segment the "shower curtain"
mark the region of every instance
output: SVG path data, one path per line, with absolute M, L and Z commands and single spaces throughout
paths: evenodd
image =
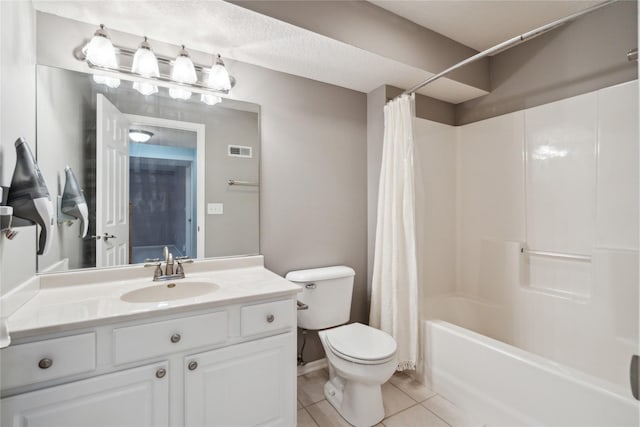
M 413 156 L 414 145 L 413 138 L 414 95 L 404 95 L 389 102 L 384 108 L 384 136 L 382 162 L 378 200 L 376 235 L 371 297 L 370 324 L 392 335 L 397 343 L 398 371 L 415 369 L 419 352 L 418 347 L 419 310 L 415 226 L 415 202 Z

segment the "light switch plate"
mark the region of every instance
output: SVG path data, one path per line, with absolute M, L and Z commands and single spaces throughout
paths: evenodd
M 221 203 L 208 203 L 207 206 L 207 213 L 210 215 L 219 215 L 223 214 L 223 204 Z

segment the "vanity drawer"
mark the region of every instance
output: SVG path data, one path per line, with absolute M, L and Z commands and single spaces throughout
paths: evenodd
M 113 333 L 114 343 L 114 364 L 120 364 L 145 359 L 161 355 L 224 342 L 228 335 L 228 316 L 226 310 L 212 313 L 128 327 L 114 329 Z
M 241 332 L 242 336 L 246 336 L 273 331 L 291 328 L 296 326 L 296 311 L 292 300 L 285 300 L 242 307 L 241 312 Z
M 67 376 L 93 371 L 96 366 L 96 341 L 95 332 L 40 341 L 8 347 L 0 351 L 1 367 L 1 379 L 2 389 L 7 389 L 55 379 Z

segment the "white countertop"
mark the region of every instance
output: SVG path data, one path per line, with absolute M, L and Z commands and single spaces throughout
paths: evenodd
M 300 287 L 271 272 L 262 266 L 262 257 L 253 257 L 254 261 L 240 258 L 236 263 L 233 259 L 200 261 L 195 264 L 185 266 L 186 278 L 168 282 L 153 282 L 151 269 L 144 270 L 145 278 L 140 277 L 141 266 L 127 267 L 115 270 L 97 270 L 93 272 L 65 273 L 59 275 L 41 276 L 40 291 L 8 318 L 8 331 L 12 340 L 24 337 L 110 323 L 117 321 L 162 315 L 173 313 L 278 297 L 290 297 L 301 291 Z M 195 281 L 211 281 L 219 288 L 205 295 L 163 302 L 141 303 L 124 302 L 120 297 L 127 292 L 149 286 L 160 286 L 174 282 L 179 284 L 181 280 L 186 282 Z M 113 280 L 114 276 L 122 276 L 117 280 Z M 191 266 L 198 266 L 191 269 L 196 271 L 189 272 Z M 102 277 L 110 280 L 100 281 Z

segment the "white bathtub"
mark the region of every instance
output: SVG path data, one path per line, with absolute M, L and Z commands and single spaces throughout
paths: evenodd
M 441 320 L 425 320 L 423 324 L 425 337 L 425 381 L 437 392 L 479 420 L 493 427 L 502 426 L 603 426 L 638 426 L 640 422 L 638 402 L 631 397 L 629 392 L 596 378 L 515 347 Z

